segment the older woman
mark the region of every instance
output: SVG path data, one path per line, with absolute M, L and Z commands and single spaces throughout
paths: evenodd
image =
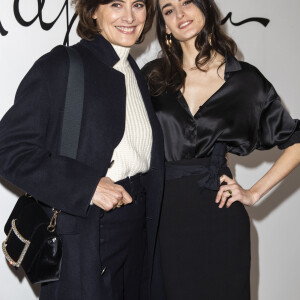
M 218 10 L 213 0 L 157 0 L 157 34 L 162 50 L 161 58 L 149 63 L 145 68 L 153 100 L 153 104 L 163 130 L 165 140 L 166 180 L 159 233 L 163 285 L 159 291 L 165 291 L 165 297 L 158 293 L 156 299 L 183 300 L 213 299 L 218 300 L 249 300 L 250 247 L 249 218 L 243 205 L 253 205 L 264 195 L 294 169 L 300 162 L 300 120 L 293 120 L 280 103 L 280 99 L 271 83 L 253 66 L 244 62 L 240 62 L 235 58 L 236 44 L 221 30 Z M 285 150 L 267 174 L 248 190 L 244 189 L 234 180 L 226 164 L 225 153 L 229 152 L 239 155 L 247 155 L 255 149 L 266 150 L 276 146 Z
M 135 300 L 148 298 L 157 227 L 162 189 L 163 149 L 160 128 L 150 102 L 146 84 L 136 64 L 129 54 L 130 46 L 143 40 L 145 34 L 151 26 L 153 12 L 151 1 L 135 0 L 110 1 L 88 0 L 76 0 L 75 5 L 80 18 L 77 32 L 83 39 L 72 47 L 80 54 L 84 69 L 84 102 L 77 160 L 58 155 L 61 138 L 61 126 L 68 75 L 69 58 L 64 47 L 58 46 L 38 60 L 22 81 L 16 95 L 15 103 L 0 122 L 0 175 L 42 202 L 46 211 L 53 207 L 62 211 L 58 216 L 57 231 L 61 235 L 63 246 L 63 256 L 60 280 L 42 285 L 40 299 L 94 300 L 98 299 Z

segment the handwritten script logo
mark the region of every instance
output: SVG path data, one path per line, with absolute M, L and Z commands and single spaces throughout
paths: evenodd
M 75 21 L 77 17 L 76 12 L 69 21 L 69 0 L 65 0 L 62 7 L 57 16 L 52 22 L 48 23 L 43 20 L 43 10 L 46 0 L 37 0 L 38 7 L 37 12 L 33 19 L 29 21 L 24 20 L 21 14 L 19 4 L 21 0 L 14 0 L 13 6 L 14 14 L 15 18 L 19 24 L 25 27 L 29 27 L 37 20 L 39 20 L 41 28 L 44 30 L 50 30 L 61 16 L 65 10 L 67 20 L 66 27 L 66 31 L 63 43 L 65 45 L 69 45 L 69 34 Z M 229 20 L 232 25 L 236 26 L 240 26 L 247 23 L 252 22 L 257 22 L 261 24 L 266 27 L 269 24 L 270 20 L 265 18 L 254 17 L 243 20 L 239 22 L 232 22 L 232 12 L 229 12 L 226 17 L 222 20 L 221 24 L 223 25 Z M 1 36 L 6 36 L 9 32 L 5 29 L 0 20 L 0 32 Z
M 13 7 L 14 14 L 15 18 L 19 24 L 25 27 L 30 27 L 37 20 L 39 20 L 41 28 L 44 30 L 50 30 L 61 16 L 65 10 L 67 22 L 66 27 L 66 31 L 63 43 L 64 45 L 68 45 L 69 43 L 69 34 L 72 27 L 77 17 L 77 15 L 75 12 L 70 21 L 69 18 L 69 0 L 65 0 L 62 7 L 59 12 L 57 17 L 51 22 L 48 23 L 43 20 L 43 11 L 46 0 L 37 0 L 38 7 L 37 12 L 33 19 L 29 21 L 24 20 L 24 19 L 21 14 L 19 4 L 20 4 L 20 0 L 14 0 Z M 9 32 L 5 29 L 0 20 L 0 33 L 2 36 L 6 36 Z

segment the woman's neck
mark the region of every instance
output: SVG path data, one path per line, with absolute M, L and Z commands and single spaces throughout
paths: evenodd
M 199 52 L 196 48 L 195 45 L 195 39 L 191 39 L 187 41 L 179 43 L 181 44 L 181 46 L 183 54 L 183 59 L 182 63 L 184 68 L 191 68 L 195 67 L 195 59 Z
M 192 69 L 196 68 L 196 66 L 195 62 L 196 58 L 199 53 L 195 46 L 195 39 L 184 42 L 181 42 L 181 45 L 183 53 L 183 59 L 182 63 L 183 69 Z M 211 51 L 211 56 L 210 60 L 202 67 L 208 71 L 212 66 L 212 68 L 216 67 L 218 68 L 224 61 L 224 57 L 218 53 L 214 50 Z

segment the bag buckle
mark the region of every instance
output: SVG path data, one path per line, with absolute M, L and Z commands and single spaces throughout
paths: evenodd
M 15 219 L 13 219 L 11 223 L 12 226 L 8 234 L 6 239 L 2 244 L 2 249 L 7 260 L 8 260 L 9 264 L 17 268 L 19 268 L 28 249 L 30 244 L 30 241 L 24 238 L 17 229 L 15 221 L 17 220 Z M 25 244 L 21 253 L 17 261 L 14 261 L 8 253 L 6 248 L 7 246 L 6 242 L 7 242 L 12 232 L 17 236 L 19 240 Z

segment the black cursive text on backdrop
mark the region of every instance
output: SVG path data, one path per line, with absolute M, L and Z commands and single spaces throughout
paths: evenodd
M 38 7 L 36 15 L 32 19 L 28 21 L 24 20 L 20 11 L 20 6 L 19 8 L 20 0 L 14 0 L 13 7 L 14 14 L 15 18 L 19 24 L 25 27 L 29 27 L 37 20 L 39 20 L 40 25 L 42 29 L 47 31 L 51 29 L 55 24 L 61 16 L 64 11 L 65 11 L 66 15 L 66 31 L 63 43 L 65 45 L 69 45 L 69 34 L 72 27 L 77 17 L 77 16 L 76 12 L 72 17 L 70 21 L 69 19 L 69 0 L 65 0 L 62 7 L 57 16 L 53 21 L 48 23 L 43 20 L 43 10 L 45 3 L 46 0 L 37 0 Z M 8 34 L 8 31 L 4 29 L 0 20 L 0 33 L 3 37 L 4 36 Z
M 257 22 L 261 24 L 266 28 L 270 21 L 269 19 L 256 17 L 246 19 L 239 22 L 233 22 L 232 19 L 232 12 L 230 12 L 221 22 L 222 26 L 224 24 L 229 20 L 230 20 L 230 23 L 235 26 L 240 26 L 247 23 L 252 22 Z
M 15 19 L 17 20 L 19 24 L 25 27 L 29 27 L 38 19 L 40 23 L 41 28 L 44 30 L 50 30 L 55 24 L 65 10 L 66 14 L 66 31 L 63 43 L 65 45 L 69 45 L 69 34 L 75 21 L 77 17 L 76 12 L 69 21 L 69 0 L 65 0 L 61 9 L 58 15 L 52 22 L 48 23 L 44 22 L 42 13 L 46 0 L 37 0 L 38 10 L 35 16 L 32 20 L 28 21 L 24 20 L 21 14 L 19 6 L 20 0 L 14 0 L 13 7 Z M 240 26 L 247 23 L 252 22 L 257 22 L 261 24 L 266 27 L 270 21 L 269 19 L 256 17 L 246 19 L 239 22 L 232 22 L 232 12 L 229 12 L 225 18 L 221 22 L 222 26 L 229 20 L 232 25 L 236 26 Z M 0 32 L 1 36 L 6 36 L 9 32 L 3 28 L 0 20 Z
M 0 21 L 0 34 L 3 36 L 7 35 L 8 31 L 5 30 L 2 25 Z

